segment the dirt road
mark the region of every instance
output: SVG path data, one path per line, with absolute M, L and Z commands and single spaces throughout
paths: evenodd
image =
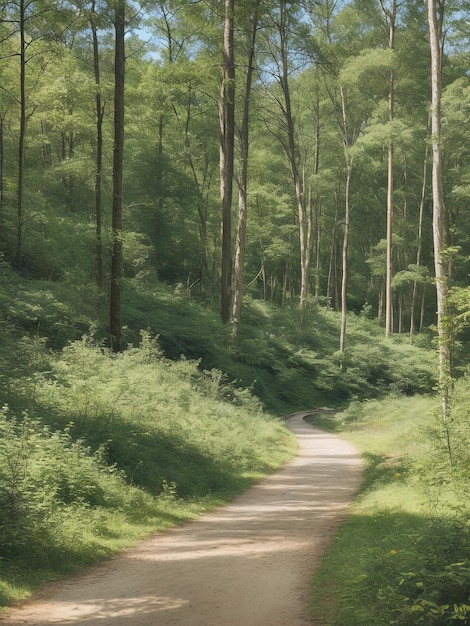
M 361 463 L 355 450 L 341 439 L 313 428 L 303 421 L 303 414 L 297 414 L 287 422 L 299 440 L 299 454 L 292 462 L 224 507 L 170 532 L 154 536 L 133 549 L 62 583 L 51 585 L 22 607 L 11 610 L 0 620 L 1 624 L 36 626 L 50 625 L 113 626 L 306 626 L 313 623 L 308 614 L 309 580 L 360 482 Z

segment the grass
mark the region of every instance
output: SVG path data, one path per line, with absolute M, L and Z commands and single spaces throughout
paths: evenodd
M 152 280 L 142 285 L 138 280 L 126 279 L 123 283 L 123 344 L 139 344 L 141 329 L 146 329 L 159 338 L 159 345 L 167 358 L 177 362 L 183 354 L 186 359 L 197 361 L 201 370 L 218 370 L 241 387 L 250 388 L 268 410 L 277 415 L 324 405 L 345 406 L 354 398 L 362 399 L 380 396 L 391 389 L 408 394 L 424 392 L 435 384 L 435 354 L 427 347 L 411 346 L 406 338 L 386 341 L 376 320 L 369 320 L 366 316 L 351 314 L 348 320 L 348 346 L 344 356 L 338 352 L 340 315 L 312 300 L 304 313 L 294 304 L 282 308 L 246 297 L 244 303 L 238 340 L 232 341 L 229 327 L 221 323 L 217 304 L 213 306 L 180 290 Z M 45 340 L 48 347 L 58 351 L 90 332 L 99 340 L 107 341 L 107 312 L 106 297 L 89 284 L 56 281 L 25 280 L 4 266 L 0 266 L 0 334 L 11 338 L 6 345 L 8 349 L 15 350 L 17 342 L 23 337 Z M 26 356 L 16 363 L 28 363 Z M 4 355 L 0 352 L 0 366 Z
M 42 341 L 17 343 L 17 352 L 29 357 L 27 371 L 8 367 L 9 376 L 2 386 L 2 394 L 15 402 L 16 409 L 4 407 L 0 419 L 0 607 L 29 596 L 40 584 L 74 572 L 83 566 L 116 553 L 149 534 L 179 524 L 230 499 L 289 459 L 296 450 L 295 439 L 280 419 L 263 412 L 260 401 L 248 391 L 226 383 L 219 371 L 200 372 L 197 362 L 165 360 L 156 341 L 144 332 L 139 346 L 114 356 L 88 335 L 57 352 L 50 352 Z
M 141 504 L 132 511 L 80 506 L 64 507 L 47 518 L 53 532 L 44 532 L 41 541 L 29 541 L 25 550 L 19 550 L 13 555 L 3 558 L 0 564 L 0 610 L 31 595 L 35 590 L 47 582 L 69 575 L 88 565 L 116 554 L 149 535 L 183 523 L 214 503 L 194 503 L 179 501 L 168 503 L 147 497 L 141 494 Z
M 17 424 L 8 437 L 0 432 L 0 444 L 6 446 L 0 460 L 0 603 L 6 604 L 24 596 L 42 582 L 69 573 L 94 560 L 108 556 L 153 531 L 173 525 L 229 499 L 275 469 L 294 453 L 295 442 L 277 415 L 320 406 L 346 407 L 352 399 L 380 397 L 389 390 L 408 395 L 429 389 L 435 382 L 435 355 L 430 349 L 410 346 L 405 338 L 386 342 L 376 322 L 352 314 L 348 321 L 348 345 L 345 355 L 338 354 L 339 314 L 312 302 L 310 308 L 301 314 L 296 306 L 281 309 L 263 302 L 246 299 L 238 341 L 230 340 L 230 328 L 221 324 L 217 311 L 180 291 L 150 280 L 143 286 L 132 280 L 123 280 L 123 307 L 124 335 L 129 349 L 115 356 L 106 349 L 106 299 L 89 285 L 54 281 L 24 280 L 3 265 L 0 295 L 0 403 L 5 406 L 4 424 Z M 324 418 L 324 426 L 342 430 L 358 444 L 368 432 L 369 467 L 366 484 L 384 483 L 378 499 L 393 507 L 396 474 L 410 475 L 410 458 L 400 452 L 406 430 L 410 450 L 413 437 L 408 424 L 403 423 L 402 404 L 369 427 L 363 407 L 376 411 L 381 404 L 355 402 L 336 419 Z M 371 509 L 379 508 L 372 491 L 361 496 Z M 24 480 L 11 470 L 20 463 Z M 423 421 L 429 417 L 422 407 Z
M 390 397 L 385 400 L 351 404 L 350 409 L 331 418 L 323 418 L 320 426 L 336 432 L 353 443 L 361 453 L 366 465 L 363 485 L 351 509 L 351 515 L 341 528 L 330 550 L 312 581 L 312 611 L 316 620 L 324 626 L 377 626 L 422 624 L 426 626 L 470 622 L 470 531 L 466 498 L 459 488 L 453 489 L 453 498 L 449 497 L 451 478 L 445 466 L 445 455 L 434 415 L 438 400 L 431 396 L 411 398 Z

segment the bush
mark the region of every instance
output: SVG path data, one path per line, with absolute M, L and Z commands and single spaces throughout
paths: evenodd
M 0 555 L 10 557 L 25 550 L 32 553 L 44 540 L 44 536 L 53 537 L 54 529 L 50 522 L 58 511 L 70 505 L 83 507 L 98 506 L 112 506 L 123 497 L 117 493 L 126 486 L 116 469 L 105 464 L 101 450 L 93 453 L 80 441 L 73 441 L 68 431 L 52 431 L 37 420 L 32 420 L 25 414 L 20 420 L 10 415 L 5 406 L 0 413 L 0 535 L 2 539 Z
M 370 558 L 364 575 L 357 583 L 355 592 L 364 594 L 363 601 L 368 597 L 371 603 L 377 603 L 384 624 L 394 624 L 398 626 L 407 626 L 413 624 L 422 624 L 426 626 L 441 626 L 458 622 L 470 623 L 470 561 L 469 557 L 470 527 L 464 519 L 440 520 L 431 518 L 420 531 L 406 537 L 401 536 L 399 542 L 402 548 L 397 550 L 389 548 L 397 544 L 396 536 L 385 538 L 382 542 L 381 558 Z

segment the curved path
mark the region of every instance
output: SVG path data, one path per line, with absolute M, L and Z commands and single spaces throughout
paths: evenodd
M 0 621 L 11 626 L 75 625 L 88 626 L 306 626 L 313 623 L 308 615 L 309 581 L 360 482 L 362 466 L 354 447 L 337 437 L 313 428 L 303 420 L 304 413 L 298 413 L 287 422 L 299 440 L 299 454 L 293 461 L 225 506 L 173 531 L 152 536 L 137 547 L 65 581 L 48 586 L 27 603 L 8 612 Z

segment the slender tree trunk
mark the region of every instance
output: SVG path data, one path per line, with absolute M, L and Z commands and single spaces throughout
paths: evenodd
M 388 337 L 393 331 L 393 299 L 392 288 L 393 266 L 393 200 L 394 182 L 393 178 L 394 150 L 393 139 L 390 139 L 388 151 L 388 172 L 387 195 L 387 250 L 386 273 L 385 306 L 385 335 Z M 397 8 L 397 1 L 393 0 L 391 10 L 389 11 L 384 10 L 389 21 L 389 48 L 394 51 L 395 45 L 395 27 Z M 393 68 L 389 78 L 389 121 L 392 125 L 394 118 L 394 102 L 395 78 Z
M 163 163 L 163 137 L 164 119 L 163 114 L 160 114 L 158 129 L 158 139 L 156 149 L 156 166 L 155 170 L 156 178 L 156 193 L 158 200 L 158 208 L 160 215 L 163 210 L 164 203 L 163 190 L 163 178 L 164 174 Z
M 301 281 L 300 288 L 300 308 L 305 309 L 307 305 L 309 281 L 309 270 L 311 251 L 311 234 L 312 227 L 311 208 L 306 204 L 303 191 L 301 178 L 297 161 L 297 147 L 295 137 L 295 125 L 292 110 L 289 84 L 288 79 L 288 56 L 286 30 L 282 17 L 279 27 L 281 50 L 282 74 L 279 78 L 284 100 L 284 115 L 287 132 L 287 152 L 294 184 L 299 224 L 300 264 Z
M 390 143 L 388 154 L 388 178 L 387 201 L 387 233 L 386 272 L 385 295 L 385 334 L 388 338 L 393 331 L 393 323 L 392 319 L 393 315 L 392 287 L 393 267 L 393 145 Z
M 445 212 L 443 188 L 443 172 L 441 146 L 441 104 L 442 82 L 442 24 L 444 12 L 444 0 L 428 0 L 428 18 L 431 52 L 431 73 L 432 95 L 431 123 L 433 160 L 432 179 L 433 201 L 433 224 L 434 258 L 437 300 L 438 335 L 439 371 L 439 383 L 441 398 L 442 419 L 447 425 L 449 409 L 448 405 L 451 388 L 451 351 L 449 326 L 447 318 L 448 275 L 445 254 L 446 243 L 445 236 Z M 451 454 L 449 435 L 447 430 L 449 449 Z
M 234 14 L 235 0 L 225 0 L 222 73 L 221 92 L 219 104 L 220 144 L 220 178 L 222 205 L 222 242 L 221 295 L 221 315 L 223 323 L 229 323 L 231 316 L 232 290 L 232 254 L 231 245 L 232 198 L 233 184 L 234 157 L 235 111 L 235 72 L 234 49 Z
M 265 269 L 264 260 L 262 260 L 262 266 L 261 271 L 262 269 L 261 275 L 262 279 L 263 291 L 263 301 L 266 302 L 266 273 Z
M 0 227 L 2 227 L 4 218 L 4 125 L 5 115 L 1 113 L 0 118 Z
M 101 292 L 104 288 L 103 254 L 102 249 L 102 227 L 101 192 L 102 170 L 103 132 L 104 105 L 102 104 L 101 95 L 100 67 L 99 60 L 99 48 L 96 23 L 94 19 L 95 11 L 95 5 L 93 1 L 92 10 L 92 15 L 90 19 L 90 24 L 92 32 L 93 50 L 93 58 L 95 82 L 96 91 L 95 98 L 96 120 L 96 160 L 95 183 L 95 222 L 96 244 L 96 256 L 95 260 L 96 268 L 96 279 L 98 288 Z
M 403 322 L 403 312 L 404 306 L 403 299 L 404 301 L 403 294 L 400 294 L 398 298 L 398 334 L 402 334 Z
M 426 195 L 427 179 L 428 143 L 426 143 L 423 171 L 423 177 L 419 209 L 418 228 L 418 244 L 416 256 L 416 265 L 419 270 L 421 261 L 422 245 L 422 233 L 425 199 Z M 415 319 L 414 321 L 418 290 L 418 283 L 414 280 L 413 287 L 410 315 L 410 339 L 412 340 L 413 336 L 415 333 Z
M 207 178 L 207 171 L 203 175 L 201 184 L 191 150 L 190 126 L 192 106 L 192 85 L 189 83 L 187 95 L 186 117 L 184 125 L 181 125 L 181 129 L 184 134 L 187 151 L 187 156 L 193 179 L 198 191 L 198 197 L 196 202 L 196 206 L 199 220 L 198 227 L 201 244 L 201 255 L 198 274 L 199 284 L 202 287 L 205 272 L 208 272 L 207 230 L 207 198 L 203 198 L 204 194 L 203 189 L 208 189 Z M 176 107 L 173 107 L 178 123 L 180 119 Z M 162 132 L 159 127 L 159 135 L 162 136 Z M 160 124 L 164 123 L 161 117 Z M 159 157 L 161 159 L 162 151 Z
M 330 254 L 328 270 L 327 287 L 326 292 L 327 298 L 331 298 L 332 301 L 334 297 L 332 286 L 334 278 L 334 261 L 336 254 L 336 236 L 338 216 L 338 210 L 339 209 L 335 208 L 334 222 L 333 227 Z
M 114 24 L 115 30 L 115 64 L 114 109 L 114 136 L 113 169 L 112 210 L 112 247 L 111 270 L 110 311 L 110 330 L 112 351 L 117 352 L 122 350 L 121 290 L 122 233 L 122 207 L 124 132 L 124 102 L 125 68 L 125 0 L 116 0 Z
M 42 149 L 43 165 L 44 169 L 51 166 L 51 148 L 50 144 L 47 140 L 47 135 L 48 127 L 44 120 L 41 120 L 40 127 L 41 127 L 42 143 Z
M 384 299 L 384 292 L 382 284 L 379 284 L 378 295 L 378 312 L 377 317 L 379 321 L 381 321 L 383 317 Z
M 315 277 L 314 294 L 317 299 L 320 294 L 321 263 L 321 243 L 322 237 L 321 218 L 321 214 L 322 208 L 320 199 L 318 199 L 315 208 L 315 231 L 316 235 L 315 246 Z
M 314 294 L 317 299 L 320 294 L 321 262 L 321 239 L 322 235 L 321 222 L 321 199 L 317 198 L 314 206 L 315 210 L 314 221 L 315 219 L 315 271 Z M 315 112 L 316 113 L 315 128 L 314 166 L 314 175 L 318 175 L 320 164 L 320 144 L 321 140 L 320 125 L 320 84 L 317 74 L 315 83 L 316 89 Z M 311 188 L 309 188 L 309 197 L 311 197 Z
M 16 259 L 18 267 L 22 266 L 23 226 L 24 217 L 23 214 L 23 198 L 24 176 L 25 141 L 26 127 L 26 90 L 25 86 L 26 76 L 26 38 L 25 28 L 26 24 L 25 13 L 25 0 L 20 0 L 19 30 L 20 42 L 20 122 L 18 148 L 18 160 L 17 205 L 17 242 Z
M 348 271 L 348 254 L 350 223 L 350 187 L 352 171 L 352 163 L 346 154 L 346 176 L 345 199 L 345 210 L 342 255 L 342 272 L 341 295 L 341 319 L 340 342 L 340 352 L 344 352 L 346 343 L 347 311 L 347 293 Z
M 238 181 L 239 194 L 238 199 L 238 213 L 234 271 L 235 275 L 232 317 L 232 336 L 237 337 L 241 314 L 244 278 L 244 267 L 247 213 L 248 166 L 249 148 L 249 122 L 250 102 L 253 73 L 253 64 L 255 52 L 256 38 L 258 27 L 258 12 L 259 0 L 255 4 L 250 38 L 242 122 L 240 132 L 240 171 Z
M 344 353 L 346 341 L 347 313 L 347 295 L 348 273 L 348 253 L 350 226 L 350 190 L 352 171 L 352 160 L 348 152 L 349 146 L 349 134 L 346 107 L 346 101 L 343 88 L 340 88 L 341 99 L 343 147 L 346 169 L 345 198 L 345 212 L 343 232 L 342 261 L 341 300 L 341 317 L 340 340 L 340 352 Z
M 423 287 L 423 291 L 421 301 L 420 321 L 419 332 L 420 333 L 422 332 L 424 327 L 425 307 L 426 286 L 425 284 Z

